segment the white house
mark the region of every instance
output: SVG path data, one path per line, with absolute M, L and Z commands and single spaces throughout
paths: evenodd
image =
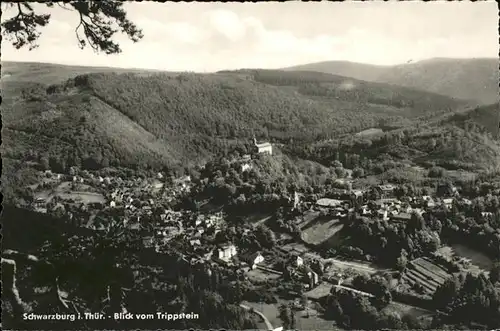
M 443 199 L 443 204 L 449 209 L 451 209 L 453 204 L 454 199 L 452 198 L 445 198 L 447 199 Z
M 259 252 L 254 252 L 256 253 L 248 254 L 241 256 L 241 258 L 242 260 L 248 263 L 248 265 L 252 268 L 250 269 L 255 269 L 259 263 L 261 263 L 265 260 L 261 253 Z
M 299 256 L 296 256 L 295 263 L 297 267 L 299 267 L 303 265 L 304 263 L 303 259 Z
M 254 144 L 257 150 L 257 153 L 266 153 L 270 155 L 272 155 L 272 144 L 268 142 L 262 143 L 261 144 L 257 143 L 257 141 L 255 137 L 252 139 L 254 140 Z
M 222 260 L 227 261 L 229 260 L 237 254 L 236 248 L 234 245 L 230 244 L 222 247 L 217 250 L 218 258 Z
M 113 208 L 117 207 L 116 206 L 116 202 L 115 201 L 111 201 L 110 203 L 110 207 Z
M 252 167 L 250 164 L 246 163 L 242 165 L 241 168 L 241 172 L 244 172 L 249 170 L 253 168 Z

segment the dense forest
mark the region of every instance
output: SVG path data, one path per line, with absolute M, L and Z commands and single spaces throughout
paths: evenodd
M 440 121 L 438 125 L 420 125 L 410 128 L 404 128 L 373 136 L 355 136 L 342 139 L 321 141 L 311 144 L 297 144 L 283 148 L 288 152 L 303 158 L 327 164 L 337 159 L 344 163 L 349 168 L 353 168 L 363 164 L 379 161 L 367 166 L 376 172 L 381 173 L 388 169 L 384 164 L 393 163 L 392 168 L 398 163 L 407 163 L 411 161 L 426 167 L 437 165 L 450 169 L 468 169 L 472 170 L 485 169 L 497 171 L 500 158 L 500 146 L 490 131 L 477 122 L 471 120 L 459 122 L 455 126 L 453 121 L 448 119 L 444 121 Z
M 301 71 L 257 70 L 239 70 L 234 73 L 247 74 L 256 81 L 275 86 L 286 86 L 295 87 L 299 93 L 305 96 L 316 97 L 346 101 L 354 101 L 365 104 L 374 104 L 393 107 L 398 109 L 407 116 L 417 116 L 431 113 L 448 112 L 464 104 L 464 102 L 440 95 L 393 85 L 362 81 L 346 77 L 317 72 Z M 232 73 L 226 71 L 223 73 Z
M 311 72 L 289 72 L 273 70 L 243 70 L 208 75 L 143 72 L 139 73 L 102 73 L 84 74 L 46 86 L 41 79 L 29 81 L 25 73 L 1 83 L 9 93 L 3 104 L 2 154 L 6 162 L 27 164 L 41 170 L 48 169 L 63 173 L 73 166 L 91 170 L 109 167 L 119 167 L 184 171 L 201 164 L 213 156 L 237 149 L 248 153 L 252 135 L 272 142 L 290 156 L 316 161 L 328 167 L 337 159 L 348 168 L 362 167 L 371 174 L 383 173 L 399 163 L 409 161 L 426 166 L 437 165 L 450 169 L 495 169 L 498 164 L 500 147 L 495 140 L 492 125 L 497 109 L 495 105 L 463 111 L 466 103 L 438 95 L 385 84 L 365 82 L 343 77 Z M 42 76 L 48 82 L 56 81 L 53 74 L 42 68 Z M 362 133 L 374 128 L 382 133 L 376 135 Z M 23 167 L 8 167 L 7 174 L 18 169 Z M 62 70 L 61 78 L 72 76 Z M 19 177 L 14 173 L 5 177 Z
M 89 168 L 124 165 L 133 167 L 139 164 L 156 167 L 202 160 L 214 154 L 247 143 L 253 133 L 259 138 L 281 143 L 312 142 L 358 132 L 373 127 L 408 126 L 435 113 L 447 112 L 461 104 L 451 99 L 432 94 L 365 82 L 356 82 L 363 87 L 350 92 L 333 87 L 334 95 L 322 92 L 325 79 L 300 72 L 290 78 L 282 77 L 284 72 L 260 71 L 252 78 L 232 73 L 207 75 L 191 74 L 122 74 L 108 73 L 81 75 L 62 83 L 47 86 L 39 82 L 19 83 L 11 80 L 3 84 L 11 92 L 4 105 L 4 153 L 5 157 L 44 163 L 40 160 L 53 158 L 58 169 L 76 165 Z M 292 84 L 298 91 L 289 89 L 285 84 Z M 302 93 L 305 87 L 313 92 Z
M 6 221 L 4 232 L 10 240 L 5 243 L 10 249 L 3 252 L 2 261 L 7 258 L 15 264 L 13 270 L 3 270 L 3 284 L 8 290 L 2 304 L 3 322 L 20 329 L 33 329 L 33 322 L 20 320 L 19 315 L 33 311 L 43 311 L 62 314 L 67 313 L 80 314 L 99 311 L 109 315 L 119 311 L 136 313 L 177 312 L 197 312 L 200 319 L 183 319 L 168 322 L 171 329 L 203 329 L 207 328 L 255 329 L 256 325 L 250 314 L 231 301 L 239 283 L 222 288 L 223 279 L 236 276 L 223 274 L 223 270 L 214 269 L 211 276 L 204 271 L 185 264 L 176 251 L 164 251 L 160 253 L 144 249 L 141 233 L 124 229 L 122 222 L 109 218 L 105 232 L 97 232 L 81 228 L 73 228 L 65 218 L 58 219 L 47 215 L 34 217 L 33 212 L 8 207 L 3 216 Z M 146 320 L 87 320 L 83 319 L 72 321 L 37 321 L 35 329 L 65 330 L 75 328 L 89 330 L 105 327 L 116 329 L 151 328 L 163 328 L 166 322 L 160 319 Z M 13 238 L 25 240 L 17 243 Z M 17 293 L 13 292 L 9 289 L 17 289 Z

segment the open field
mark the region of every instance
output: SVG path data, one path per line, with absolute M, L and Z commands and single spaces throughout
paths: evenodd
M 303 294 L 308 298 L 313 300 L 317 300 L 330 294 L 331 288 L 332 290 L 333 285 L 327 282 L 323 282 L 313 289 Z
M 343 228 L 343 224 L 340 224 L 337 218 L 329 221 L 321 223 L 318 223 L 303 231 L 302 233 L 302 237 L 305 242 L 311 244 L 318 245 L 322 244 L 326 242 L 331 242 L 336 234 Z
M 470 262 L 470 265 L 467 269 L 467 271 L 477 274 L 484 272 L 488 272 L 491 268 L 494 262 L 489 257 L 482 253 L 478 251 L 464 245 L 460 244 L 451 244 L 453 245 L 443 247 L 439 249 L 439 253 L 448 258 L 451 259 L 454 257 L 459 257 L 464 258 Z
M 419 308 L 412 306 L 392 301 L 385 309 L 387 311 L 391 311 L 396 312 L 401 315 L 399 316 L 409 315 L 417 318 L 419 317 L 432 315 L 433 313 L 424 309 Z
M 482 253 L 464 245 L 458 244 L 453 244 L 451 246 L 455 254 L 461 257 L 464 257 L 470 260 L 472 264 L 473 264 L 484 270 L 490 270 L 493 264 L 493 262 L 489 257 Z
M 271 280 L 280 278 L 281 276 L 277 274 L 269 272 L 267 272 L 258 268 L 249 271 L 246 275 L 249 279 L 251 282 L 262 283 L 268 281 L 266 280 Z
M 334 325 L 334 321 L 328 320 L 323 319 L 319 313 L 314 310 L 310 309 L 309 312 L 309 318 L 306 312 L 302 311 L 296 312 L 296 329 L 301 330 L 324 330 L 339 331 L 344 330 Z
M 446 279 L 450 277 L 450 274 L 444 269 L 425 258 L 418 258 L 418 259 L 411 261 L 408 265 L 404 273 L 402 278 L 408 285 L 412 286 L 416 283 L 420 284 L 423 288 L 425 293 L 431 295 L 434 293 L 438 286 L 444 283 Z
M 356 135 L 359 136 L 370 137 L 368 136 L 380 135 L 384 133 L 384 132 L 382 129 L 378 128 L 371 128 L 357 133 Z
M 95 192 L 91 192 L 92 187 L 84 184 L 76 184 L 75 188 L 78 190 L 72 190 L 72 182 L 63 182 L 52 190 L 46 190 L 38 192 L 35 195 L 36 198 L 43 198 L 46 202 L 50 202 L 54 197 L 58 197 L 64 200 L 68 200 L 71 199 L 76 201 L 80 201 L 86 204 L 91 203 L 104 203 L 105 199 L 103 195 L 99 193 Z
M 387 269 L 382 268 L 372 263 L 357 261 L 352 261 L 334 258 L 329 258 L 321 260 L 326 264 L 331 262 L 331 266 L 325 273 L 327 276 L 332 275 L 337 272 L 345 273 L 350 270 L 351 270 L 358 274 L 366 274 L 370 275 L 382 271 L 386 271 Z
M 66 200 L 71 199 L 72 199 L 76 201 L 80 201 L 87 204 L 90 203 L 104 203 L 105 201 L 104 197 L 102 194 L 90 192 L 80 192 L 75 191 L 71 192 L 63 193 L 58 193 L 54 195 Z
M 295 243 L 290 243 L 282 246 L 282 250 L 287 252 L 292 253 L 298 254 L 302 256 L 306 259 L 317 259 L 321 261 L 326 264 L 328 263 L 331 264 L 331 268 L 324 274 L 328 275 L 333 274 L 339 271 L 344 272 L 351 269 L 359 273 L 373 274 L 387 269 L 385 269 L 377 266 L 367 262 L 344 260 L 339 259 L 335 258 L 323 258 L 317 253 L 304 246 L 303 244 Z
M 343 227 L 343 226 L 338 219 L 330 216 L 320 216 L 320 211 L 312 211 L 306 213 L 300 221 L 296 223 L 302 232 L 302 240 L 308 244 L 319 245 L 332 240 L 338 231 L 339 232 Z

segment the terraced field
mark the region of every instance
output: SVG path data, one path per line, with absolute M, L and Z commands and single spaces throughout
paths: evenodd
M 419 258 L 409 263 L 403 275 L 402 279 L 412 287 L 415 283 L 419 283 L 423 287 L 426 294 L 432 295 L 436 291 L 437 287 L 444 283 L 446 279 L 451 276 L 448 272 L 441 267 L 435 264 L 431 261 L 426 258 Z

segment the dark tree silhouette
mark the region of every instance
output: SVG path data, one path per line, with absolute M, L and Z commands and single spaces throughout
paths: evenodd
M 102 1 L 81 1 L 53 3 L 49 1 L 39 3 L 51 9 L 56 5 L 68 10 L 77 12 L 79 16 L 79 21 L 75 31 L 79 46 L 83 49 L 88 45 L 96 52 L 102 51 L 108 54 L 113 54 L 120 53 L 121 49 L 118 43 L 113 40 L 114 35 L 118 32 L 124 33 L 134 42 L 141 40 L 143 36 L 142 31 L 132 22 L 127 18 L 127 14 L 123 8 L 123 2 L 104 0 Z M 30 50 L 37 48 L 38 44 L 37 42 L 41 34 L 40 29 L 50 23 L 51 14 L 37 14 L 32 4 L 26 2 L 6 3 L 7 8 L 17 8 L 17 14 L 1 23 L 2 31 L 2 35 L 11 42 L 14 47 L 18 49 L 28 46 Z M 36 7 L 36 11 L 40 10 Z

